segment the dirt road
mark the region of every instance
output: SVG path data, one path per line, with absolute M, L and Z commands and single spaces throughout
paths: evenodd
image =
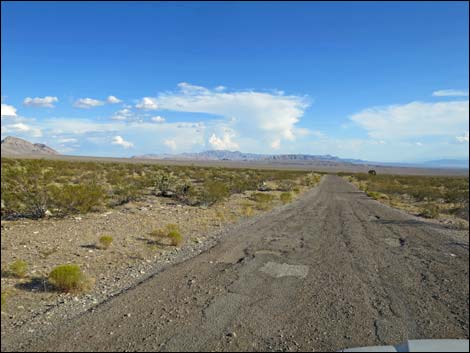
M 438 224 L 423 222 L 373 201 L 338 176 L 326 176 L 318 187 L 295 202 L 234 230 L 207 252 L 157 274 L 146 281 L 65 324 L 58 325 L 46 335 L 31 334 L 24 337 L 6 337 L 2 343 L 2 350 L 25 350 L 88 351 L 111 350 L 121 351 L 236 350 L 330 351 L 352 346 L 395 344 L 406 339 L 433 338 L 468 338 L 469 320 L 469 264 L 468 235 L 447 229 Z

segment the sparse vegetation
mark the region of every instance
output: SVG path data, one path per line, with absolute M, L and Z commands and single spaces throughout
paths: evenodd
M 86 290 L 89 286 L 91 284 L 89 279 L 87 279 L 85 275 L 82 271 L 79 265 L 73 264 L 66 264 L 58 266 L 51 271 L 48 278 L 50 283 L 56 288 L 61 291 L 66 292 L 80 292 Z
M 28 264 L 25 261 L 21 260 L 17 260 L 12 263 L 11 263 L 9 267 L 10 273 L 13 276 L 18 278 L 22 278 L 26 276 L 28 268 Z
M 99 244 L 100 248 L 104 249 L 108 249 L 112 243 L 113 242 L 113 238 L 112 236 L 104 235 L 99 238 Z
M 1 307 L 4 308 L 6 304 L 7 295 L 6 291 L 2 291 L 1 294 Z
M 343 173 L 338 174 L 344 176 L 348 181 L 354 183 L 360 190 L 365 191 L 367 195 L 379 201 L 387 203 L 395 207 L 402 208 L 428 218 L 437 218 L 441 215 L 454 215 L 463 219 L 468 219 L 469 215 L 469 177 L 422 176 L 388 175 L 367 174 L 361 173 L 350 175 Z
M 292 194 L 289 192 L 284 192 L 280 195 L 280 199 L 283 204 L 286 204 L 292 201 Z
M 104 162 L 84 162 L 70 161 L 17 159 L 1 158 L 2 219 L 57 217 L 103 210 L 108 207 L 114 207 L 150 196 L 160 196 L 170 198 L 183 204 L 209 207 L 224 200 L 233 194 L 240 194 L 249 191 L 257 191 L 260 185 L 265 185 L 263 191 L 275 190 L 298 193 L 301 186 L 313 187 L 320 180 L 321 174 L 287 170 L 264 170 L 185 166 L 165 166 L 153 164 L 135 164 Z
M 177 225 L 173 224 L 168 224 L 163 228 L 157 229 L 151 232 L 150 236 L 155 239 L 159 242 L 164 241 L 168 241 L 170 246 L 180 246 L 183 241 L 183 237 Z

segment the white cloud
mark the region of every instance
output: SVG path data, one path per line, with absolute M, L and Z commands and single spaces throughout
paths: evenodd
M 467 142 L 468 144 L 469 140 L 469 131 L 465 132 L 462 136 L 456 136 L 457 141 L 463 143 Z
M 79 108 L 88 109 L 90 108 L 104 105 L 104 102 L 102 101 L 90 98 L 82 98 L 75 101 L 74 106 L 75 107 Z
M 423 146 L 423 143 L 419 142 L 416 142 L 415 145 L 420 147 Z
M 443 90 L 438 90 L 433 92 L 432 95 L 432 96 L 439 97 L 468 97 L 469 93 L 468 91 L 452 89 L 447 89 Z
M 5 125 L 2 125 L 2 134 L 17 133 L 27 133 L 34 137 L 41 137 L 42 133 L 41 129 L 37 128 L 31 126 L 21 122 L 17 122 L 17 123 Z
M 173 139 L 165 139 L 163 143 L 168 147 L 173 150 L 176 150 L 177 146 L 177 144 L 175 140 Z
M 305 135 L 307 129 L 298 129 L 296 125 L 299 121 L 308 105 L 305 98 L 297 96 L 286 96 L 278 92 L 272 93 L 249 91 L 221 92 L 183 82 L 178 85 L 180 91 L 161 94 L 152 101 L 161 109 L 183 112 L 203 113 L 222 117 L 224 120 L 219 123 L 228 127 L 244 138 L 258 141 L 258 148 L 264 148 L 277 139 L 287 141 L 293 141 L 298 135 Z M 224 140 L 216 135 L 216 139 L 221 140 L 223 144 L 227 144 Z
M 166 121 L 166 119 L 160 116 L 154 116 L 156 117 L 152 117 L 150 120 L 157 123 L 162 123 Z
M 23 105 L 27 106 L 40 107 L 45 107 L 52 108 L 54 107 L 53 103 L 58 102 L 58 97 L 47 96 L 42 98 L 38 97 L 33 98 L 29 97 L 26 97 L 23 102 Z
M 1 117 L 17 117 L 17 112 L 16 114 L 17 109 L 13 106 L 1 103 Z
M 351 116 L 350 119 L 365 129 L 372 138 L 382 140 L 403 140 L 410 138 L 433 136 L 441 136 L 454 137 L 462 131 L 468 130 L 468 124 L 469 110 L 468 101 L 453 101 L 436 103 L 414 102 L 402 105 L 392 105 L 384 107 L 371 107 Z
M 147 97 L 143 97 L 139 103 L 134 106 L 138 109 L 145 110 L 156 110 L 159 108 L 155 98 Z
M 79 141 L 75 138 L 60 138 L 56 140 L 58 141 L 56 142 L 64 144 L 71 143 L 75 143 Z
M 273 141 L 270 146 L 271 146 L 272 149 L 279 149 L 281 145 L 281 143 L 280 139 L 277 139 Z
M 133 147 L 133 143 L 126 141 L 120 136 L 114 136 L 112 143 L 112 144 L 121 146 L 126 149 L 132 147 Z
M 211 145 L 213 149 L 218 150 L 234 150 L 239 148 L 239 146 L 236 142 L 232 141 L 233 134 L 228 132 L 227 132 L 223 134 L 222 138 L 217 137 L 215 134 L 212 134 L 209 140 L 209 144 Z
M 115 115 L 110 119 L 115 120 L 125 121 L 133 117 L 134 115 L 134 113 L 128 108 L 123 108 L 115 113 Z
M 114 96 L 111 95 L 107 97 L 107 102 L 111 104 L 115 104 L 120 103 L 123 101 Z

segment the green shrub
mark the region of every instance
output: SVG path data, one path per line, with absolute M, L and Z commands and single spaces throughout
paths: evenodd
M 290 180 L 283 180 L 279 183 L 278 188 L 278 190 L 281 191 L 285 191 L 287 192 L 292 191 L 295 186 L 296 186 L 294 182 Z
M 86 277 L 80 268 L 80 266 L 75 264 L 66 264 L 58 266 L 51 271 L 48 278 L 50 283 L 54 286 L 59 290 L 65 292 L 79 292 L 84 290 L 88 288 L 90 281 Z
M 428 218 L 437 218 L 439 215 L 439 208 L 437 205 L 429 203 L 421 209 L 421 213 L 419 214 L 423 217 Z
M 272 201 L 274 200 L 274 196 L 273 195 L 259 192 L 257 193 L 252 193 L 251 197 L 257 204 L 257 208 L 261 210 L 268 210 L 271 206 Z
M 292 194 L 289 192 L 284 192 L 280 194 L 280 199 L 283 204 L 286 204 L 292 201 Z
M 113 242 L 113 238 L 112 236 L 108 236 L 104 235 L 106 236 L 101 236 L 99 239 L 100 247 L 103 249 L 108 249 L 112 243 Z
M 170 171 L 170 173 L 163 170 L 159 170 L 161 171 L 158 171 L 155 177 L 155 188 L 156 192 L 162 196 L 169 196 L 174 192 L 174 188 L 177 180 L 175 176 Z
M 60 187 L 54 186 L 52 191 L 56 208 L 58 208 L 62 214 L 79 213 L 86 213 L 93 210 L 95 207 L 100 206 L 103 202 L 105 195 L 103 188 L 96 184 L 92 183 L 93 184 L 78 184 L 80 185 L 67 184 Z
M 12 275 L 19 278 L 22 278 L 26 276 L 28 268 L 28 266 L 26 262 L 22 260 L 17 260 L 10 264 L 9 268 Z
M 211 205 L 215 203 L 224 199 L 229 196 L 229 187 L 222 182 L 209 180 L 204 183 L 203 188 L 201 192 L 199 197 L 200 201 L 203 205 Z
M 181 234 L 177 225 L 173 224 L 167 224 L 165 228 L 163 228 L 157 229 L 151 232 L 150 235 L 158 240 L 162 240 L 166 239 L 169 240 L 171 246 L 179 246 L 182 244 L 183 238 Z

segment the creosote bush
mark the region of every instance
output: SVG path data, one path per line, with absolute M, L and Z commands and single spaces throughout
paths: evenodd
M 16 277 L 21 278 L 25 277 L 27 273 L 28 267 L 27 263 L 25 261 L 21 260 L 17 260 L 10 264 L 9 269 L 11 274 Z
M 82 271 L 79 265 L 73 264 L 67 264 L 58 266 L 51 271 L 48 277 L 50 283 L 59 290 L 65 292 L 80 292 L 88 289 L 89 285 L 91 284 L 89 279 L 87 279 L 85 275 Z
M 99 246 L 103 249 L 107 249 L 109 248 L 113 241 L 113 237 L 111 236 L 104 235 L 99 238 Z

